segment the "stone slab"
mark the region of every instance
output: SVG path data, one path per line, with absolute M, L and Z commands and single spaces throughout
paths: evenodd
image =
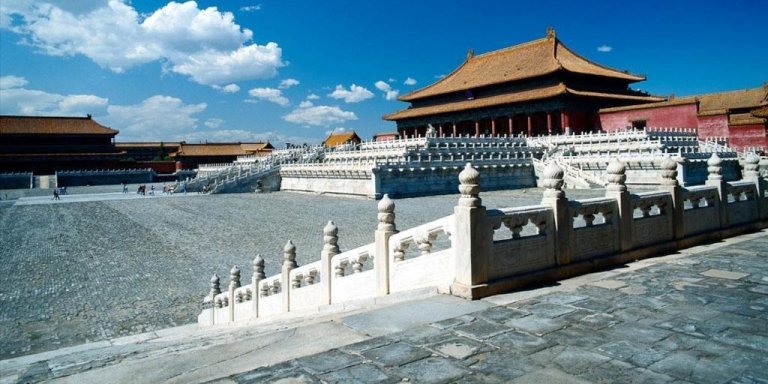
M 429 299 L 397 304 L 365 313 L 343 317 L 340 321 L 349 327 L 372 336 L 378 336 L 406 330 L 415 326 L 436 322 L 485 309 L 492 305 L 483 301 L 471 301 L 451 296 L 441 295 Z
M 748 276 L 748 274 L 744 273 L 714 269 L 710 269 L 701 273 L 701 275 L 718 278 L 732 280 L 737 280 L 742 278 Z

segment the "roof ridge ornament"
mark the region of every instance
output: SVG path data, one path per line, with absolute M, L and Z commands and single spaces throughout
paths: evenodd
M 474 49 L 472 48 L 470 48 L 467 53 L 466 59 L 469 60 L 473 58 L 474 56 Z
M 550 27 L 547 28 L 547 38 L 550 39 L 556 38 L 556 33 L 554 28 L 550 26 Z

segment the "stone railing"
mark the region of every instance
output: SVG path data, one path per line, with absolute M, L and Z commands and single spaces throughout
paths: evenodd
M 616 152 L 620 151 L 627 152 L 661 152 L 662 144 L 657 138 L 656 140 L 644 139 L 645 140 L 623 141 L 619 141 L 607 143 L 591 144 L 580 144 L 571 146 L 566 152 L 568 154 L 579 154 L 577 155 L 599 152 Z
M 528 144 L 532 146 L 538 145 L 548 147 L 554 145 L 558 146 L 580 144 L 595 144 L 608 142 L 644 140 L 648 139 L 646 132 L 638 130 L 626 130 L 628 131 L 606 132 L 596 132 L 582 133 L 575 135 L 556 135 L 540 136 L 527 138 Z
M 698 132 L 696 128 L 669 127 L 647 127 L 643 129 L 647 134 L 658 137 L 659 136 L 687 136 L 696 137 L 698 136 Z
M 378 204 L 378 226 L 374 232 L 374 242 L 345 252 L 338 248 L 338 228 L 330 221 L 323 230 L 324 244 L 319 261 L 302 266 L 296 264 L 296 247 L 289 241 L 284 248 L 281 273 L 267 278 L 264 274 L 264 259 L 257 255 L 253 261 L 252 284 L 241 286 L 239 267 L 231 268 L 229 290 L 221 292 L 219 277 L 214 275 L 197 322 L 202 325 L 240 323 L 259 318 L 278 318 L 294 313 L 309 314 L 335 306 L 338 310 L 361 300 L 369 300 L 399 292 L 429 287 L 443 293 L 474 299 L 504 292 L 527 285 L 555 280 L 714 240 L 764 228 L 767 222 L 766 183 L 758 174 L 759 158 L 753 154 L 744 159 L 744 180 L 737 182 L 724 182 L 722 176 L 722 160 L 715 155 L 707 163 L 709 175 L 705 186 L 684 188 L 677 181 L 677 162 L 668 158 L 661 164 L 661 184 L 658 191 L 633 194 L 626 189 L 625 164 L 613 158 L 607 168 L 606 197 L 582 200 L 569 200 L 562 189 L 564 170 L 553 161 L 544 168 L 542 184 L 545 189 L 541 205 L 499 209 L 485 209 L 480 200 L 480 174 L 469 163 L 459 175 L 459 198 L 453 214 L 402 232 L 395 230 L 395 203 L 386 196 Z

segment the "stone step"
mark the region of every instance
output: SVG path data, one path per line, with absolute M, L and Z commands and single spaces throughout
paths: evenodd
M 484 309 L 491 304 L 481 301 L 468 301 L 451 296 L 439 295 L 432 288 L 390 295 L 382 300 L 368 300 L 341 306 L 331 306 L 323 311 L 252 322 L 246 325 L 222 326 L 203 328 L 193 324 L 82 345 L 0 361 L 0 383 L 51 381 L 65 383 L 142 382 L 204 382 L 340 347 L 374 337 Z

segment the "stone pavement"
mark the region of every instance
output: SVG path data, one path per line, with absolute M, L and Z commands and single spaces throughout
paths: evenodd
M 252 259 L 259 253 L 266 259 L 266 275 L 279 273 L 283 258 L 282 248 L 289 239 L 297 246 L 297 262 L 302 265 L 318 260 L 323 246 L 322 229 L 330 219 L 338 225 L 341 249 L 348 250 L 372 242 L 377 222 L 377 201 L 288 193 L 209 195 L 188 194 L 140 196 L 135 193 L 121 194 L 119 186 L 75 187 L 59 201 L 53 201 L 48 190 L 44 196 L 27 195 L 0 201 L 0 277 L 0 360 L 91 342 L 97 342 L 196 322 L 204 295 L 208 294 L 210 277 L 215 272 L 226 278 L 231 267 L 238 264 L 243 270 L 243 279 L 250 280 Z M 458 197 L 446 195 L 396 200 L 397 226 L 406 229 L 451 214 Z M 541 201 L 541 189 L 485 192 L 484 199 L 490 207 L 536 204 Z M 603 195 L 604 190 L 569 191 L 570 196 L 593 197 Z M 419 252 L 413 246 L 408 258 Z
M 94 345 L 1 361 L 2 382 L 44 381 L 81 383 L 100 382 L 335 383 L 407 383 L 768 383 L 768 231 L 683 250 L 676 254 L 635 262 L 624 267 L 577 277 L 547 286 L 471 302 L 448 296 L 432 296 L 347 314 L 330 314 L 307 320 L 265 323 L 260 325 L 202 330 L 189 326 Z

